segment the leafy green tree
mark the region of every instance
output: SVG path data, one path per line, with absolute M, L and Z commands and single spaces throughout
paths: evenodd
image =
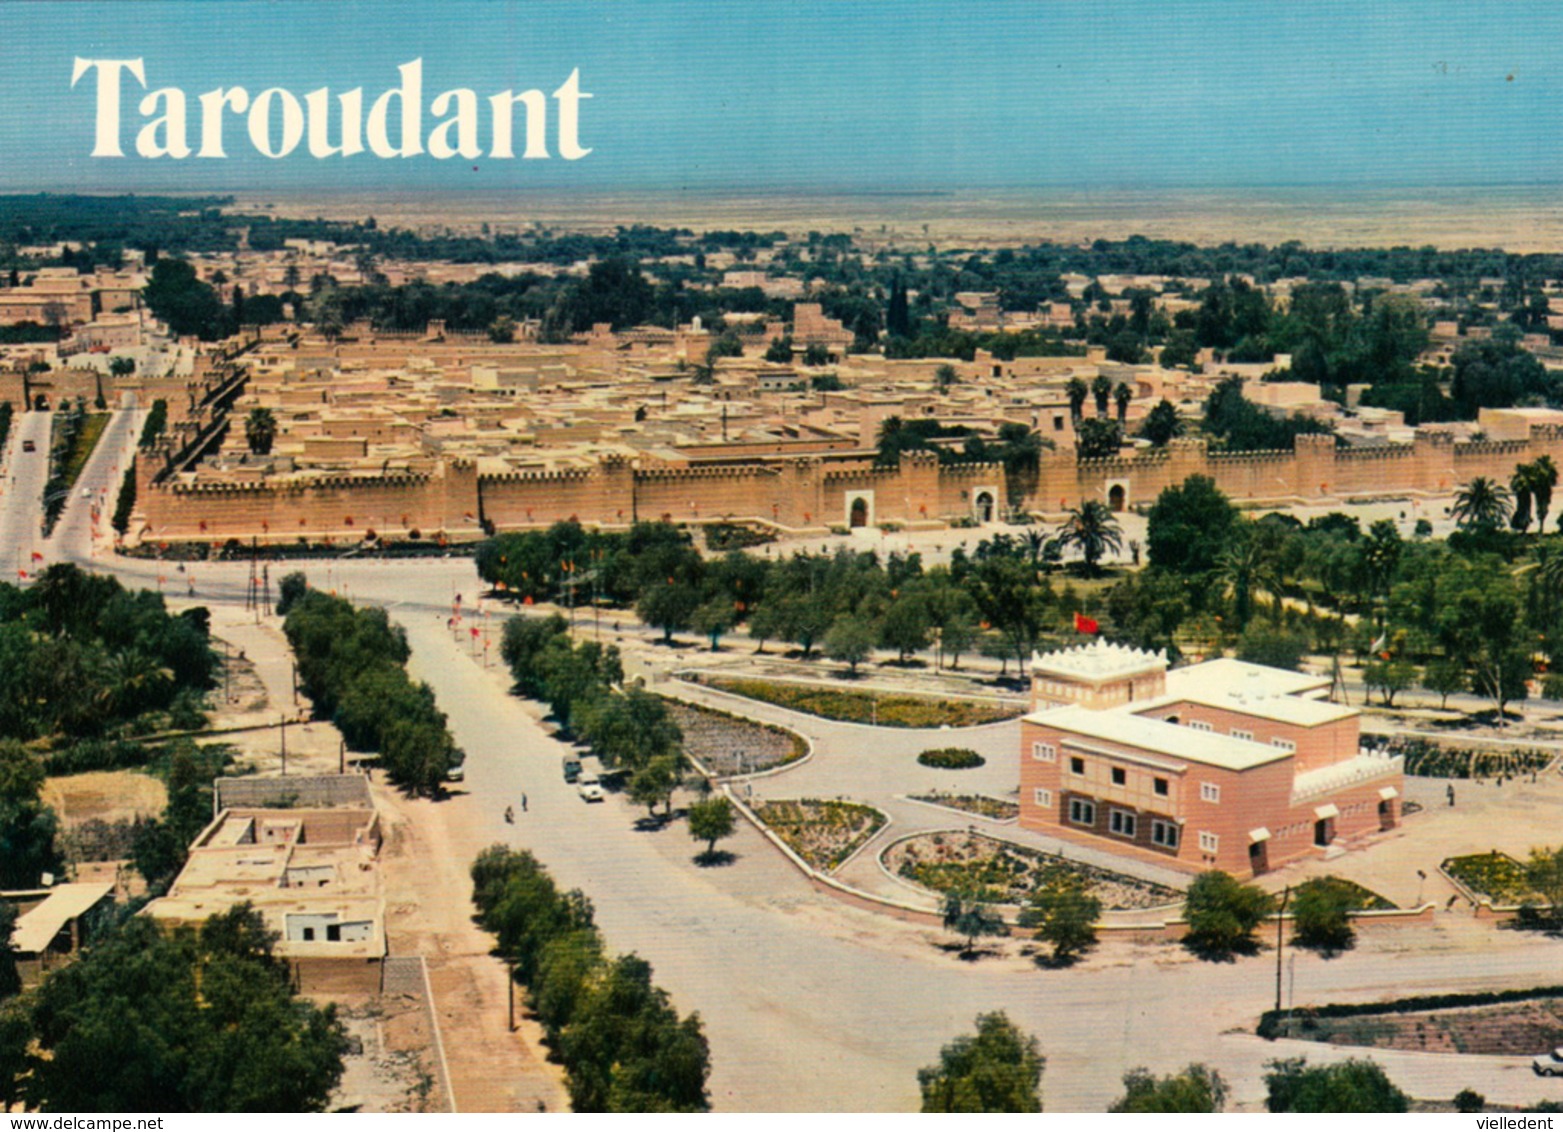
M 793 344 L 790 336 L 784 335 L 773 340 L 766 349 L 764 356 L 767 361 L 777 364 L 790 365 L 793 360 Z
M 277 432 L 277 422 L 275 416 L 269 408 L 259 407 L 250 411 L 244 424 L 246 442 L 253 454 L 264 456 L 270 454 Z
M 1181 484 L 1164 489 L 1149 513 L 1147 523 L 1147 552 L 1149 564 L 1184 575 L 1203 574 L 1214 569 L 1222 553 L 1232 542 L 1240 520 L 1237 510 L 1208 476 L 1191 476 Z
M 664 631 L 664 643 L 672 644 L 674 632 L 690 629 L 695 612 L 701 605 L 699 591 L 687 583 L 675 581 L 654 584 L 643 590 L 636 607 L 637 614 L 644 623 Z
M 1469 1088 L 1464 1088 L 1452 1098 L 1452 1102 L 1457 1112 L 1464 1113 L 1480 1113 L 1485 1111 L 1486 1097 Z
M 714 858 L 716 841 L 732 836 L 736 829 L 734 808 L 726 796 L 714 795 L 704 800 L 692 803 L 688 808 L 687 819 L 690 836 L 697 841 L 705 841 L 707 846 L 703 856 L 708 860 Z
M 1228 1092 L 1226 1084 L 1218 1071 L 1197 1063 L 1188 1066 L 1180 1073 L 1158 1078 L 1143 1068 L 1132 1069 L 1122 1077 L 1126 1094 L 1111 1105 L 1107 1111 L 1117 1113 L 1214 1113 L 1223 1111 Z
M 962 955 L 974 955 L 976 940 L 981 937 L 1000 937 L 1009 935 L 1009 931 L 1001 916 L 976 893 L 953 891 L 946 894 L 942 906 L 942 922 L 945 929 L 965 939 Z
M 632 800 L 647 807 L 649 816 L 654 816 L 656 804 L 665 804 L 667 816 L 671 817 L 671 798 L 680 781 L 678 760 L 674 756 L 662 755 L 648 760 L 632 772 L 628 784 L 627 791 Z
M 1524 866 L 1525 883 L 1528 889 L 1542 897 L 1546 904 L 1547 917 L 1551 923 L 1563 922 L 1563 847 L 1553 849 L 1533 848 Z
M 0 887 L 11 889 L 37 888 L 43 873 L 60 871 L 61 860 L 54 845 L 59 825 L 55 813 L 39 799 L 45 773 L 42 760 L 16 740 L 0 740 Z
M 934 376 L 936 387 L 941 391 L 947 390 L 952 385 L 958 383 L 959 379 L 955 366 L 945 363 L 936 368 Z
M 26 999 L 13 998 L 7 1001 L 0 1001 L 0 1111 L 9 1112 L 12 1107 L 23 1100 L 22 1082 L 28 1069 L 31 1028 Z
M 824 344 L 815 342 L 806 345 L 803 356 L 803 364 L 808 367 L 815 368 L 827 365 L 831 360 L 830 353 Z
M 1407 660 L 1397 658 L 1387 661 L 1376 659 L 1364 666 L 1364 683 L 1370 689 L 1378 689 L 1384 706 L 1393 707 L 1394 696 L 1415 685 L 1417 676 L 1416 667 Z
M 495 319 L 489 326 L 487 333 L 491 341 L 497 344 L 507 344 L 514 342 L 516 331 L 516 321 L 505 314 Z
M 1140 428 L 1139 436 L 1149 441 L 1155 447 L 1163 447 L 1183 432 L 1183 423 L 1174 404 L 1165 398 L 1155 405 L 1147 414 Z
M 926 1113 L 1041 1112 L 1040 1082 L 1045 1063 L 1035 1037 L 1020 1031 L 1002 1011 L 977 1016 L 975 1035 L 962 1035 L 942 1048 L 939 1063 L 919 1070 L 918 1080 L 922 1095 L 921 1111 Z
M 1100 417 L 1081 420 L 1076 426 L 1076 445 L 1077 457 L 1081 460 L 1106 458 L 1117 455 L 1122 443 L 1122 428 L 1117 422 Z
M 1324 1066 L 1309 1067 L 1304 1058 L 1274 1060 L 1266 1064 L 1270 1070 L 1264 1078 L 1268 1093 L 1266 1103 L 1269 1112 L 1407 1112 L 1409 1098 L 1392 1083 L 1376 1063 L 1363 1059 L 1353 1059 Z
M 1293 892 L 1291 906 L 1293 915 L 1294 941 L 1298 945 L 1329 953 L 1345 950 L 1352 945 L 1355 936 L 1349 914 L 1357 908 L 1357 902 L 1347 888 L 1334 877 L 1315 877 L 1304 881 Z
M 731 600 L 723 594 L 710 598 L 695 609 L 690 619 L 690 628 L 709 639 L 711 651 L 718 651 L 720 638 L 734 626 L 734 612 Z
M 1273 909 L 1272 897 L 1256 886 L 1243 884 L 1222 870 L 1210 870 L 1197 876 L 1186 893 L 1184 916 L 1189 926 L 1184 942 L 1193 950 L 1203 955 L 1215 957 L 1252 952 L 1257 946 L 1253 933 Z
M 13 941 L 13 934 L 17 915 L 16 906 L 8 902 L 0 902 L 0 1003 L 20 992 L 22 987 L 21 980 L 16 964 L 16 954 Z M 0 1053 L 0 1067 L 4 1064 L 4 1055 Z M 4 1035 L 0 1033 L 0 1045 L 3 1045 Z M 3 1078 L 3 1069 L 0 1069 L 0 1078 Z
M 1192 332 L 1185 330 L 1175 330 L 1169 334 L 1158 358 L 1158 364 L 1163 368 L 1192 367 L 1197 364 L 1199 347 Z
M 1446 710 L 1448 695 L 1464 692 L 1468 687 L 1468 679 L 1465 667 L 1456 660 L 1449 658 L 1437 658 L 1429 663 L 1424 670 L 1422 687 L 1441 696 L 1440 710 Z
M 1253 663 L 1295 671 L 1300 670 L 1302 660 L 1308 649 L 1308 641 L 1305 635 L 1256 621 L 1244 631 L 1238 642 L 1237 655 L 1239 659 Z
M 1087 575 L 1098 574 L 1100 560 L 1107 553 L 1118 553 L 1122 546 L 1121 529 L 1110 508 L 1100 500 L 1087 500 L 1068 512 L 1068 516 L 1056 533 L 1061 547 L 1078 549 L 1082 557 Z
M 88 948 L 77 961 L 55 972 L 36 992 L 31 1024 L 40 1052 L 24 1085 L 27 1105 L 43 1110 L 90 1111 L 276 1112 L 322 1111 L 341 1076 L 348 1040 L 333 1006 L 318 1007 L 293 994 L 288 964 L 272 955 L 272 939 L 257 911 L 244 904 L 209 919 L 202 927 L 164 931 L 152 920 L 136 916 Z
M 1101 912 L 1101 902 L 1072 878 L 1060 875 L 1051 878 L 1032 892 L 1030 902 L 1019 918 L 1020 927 L 1035 928 L 1035 939 L 1053 946 L 1053 962 L 1058 965 L 1066 965 L 1096 944 L 1096 924 Z
M 856 675 L 858 665 L 871 657 L 876 638 L 873 627 L 857 616 L 849 613 L 836 618 L 824 639 L 824 652 L 832 659 L 848 664 L 852 674 Z
M 911 656 L 927 647 L 933 626 L 929 607 L 920 592 L 903 592 L 893 599 L 880 622 L 879 631 L 879 644 L 884 647 L 894 649 L 902 663 L 907 662 Z

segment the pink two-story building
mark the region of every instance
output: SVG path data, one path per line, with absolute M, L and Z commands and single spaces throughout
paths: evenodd
M 1169 671 L 1165 655 L 1099 641 L 1033 658 L 1032 711 L 1022 722 L 1020 825 L 1039 832 L 1193 872 L 1216 868 L 1238 875 L 1255 875 L 1300 858 L 1338 853 L 1345 843 L 1398 825 L 1403 781 L 1402 760 L 1359 748 L 1359 712 L 1326 699 L 1330 680 L 1224 658 Z

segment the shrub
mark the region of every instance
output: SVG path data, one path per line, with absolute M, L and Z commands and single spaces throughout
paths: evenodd
M 1191 884 L 1186 899 L 1185 914 L 1189 927 L 1185 942 L 1192 950 L 1213 956 L 1252 951 L 1255 946 L 1253 932 L 1272 910 L 1272 898 L 1256 886 L 1243 884 L 1219 869 L 1203 873 Z
M 940 769 L 969 769 L 984 766 L 986 761 L 975 750 L 950 747 L 927 750 L 917 755 L 917 762 L 922 765 Z
M 1024 707 L 951 700 L 940 701 L 902 695 L 881 695 L 767 681 L 715 677 L 706 681 L 711 687 L 794 710 L 835 720 L 912 728 L 966 727 L 1004 720 L 1024 713 Z

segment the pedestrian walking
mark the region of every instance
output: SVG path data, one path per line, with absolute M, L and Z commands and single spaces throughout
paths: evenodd
M 527 796 L 524 792 L 521 799 L 523 813 L 527 812 L 528 808 L 528 800 Z
M 1455 804 L 1455 790 L 1451 782 L 1447 787 L 1447 795 L 1448 805 L 1452 808 Z

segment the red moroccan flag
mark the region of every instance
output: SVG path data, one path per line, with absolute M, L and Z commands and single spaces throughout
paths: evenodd
M 1096 620 L 1084 616 L 1077 612 L 1074 616 L 1074 628 L 1077 633 L 1088 634 L 1096 634 L 1099 630 L 1099 625 Z

